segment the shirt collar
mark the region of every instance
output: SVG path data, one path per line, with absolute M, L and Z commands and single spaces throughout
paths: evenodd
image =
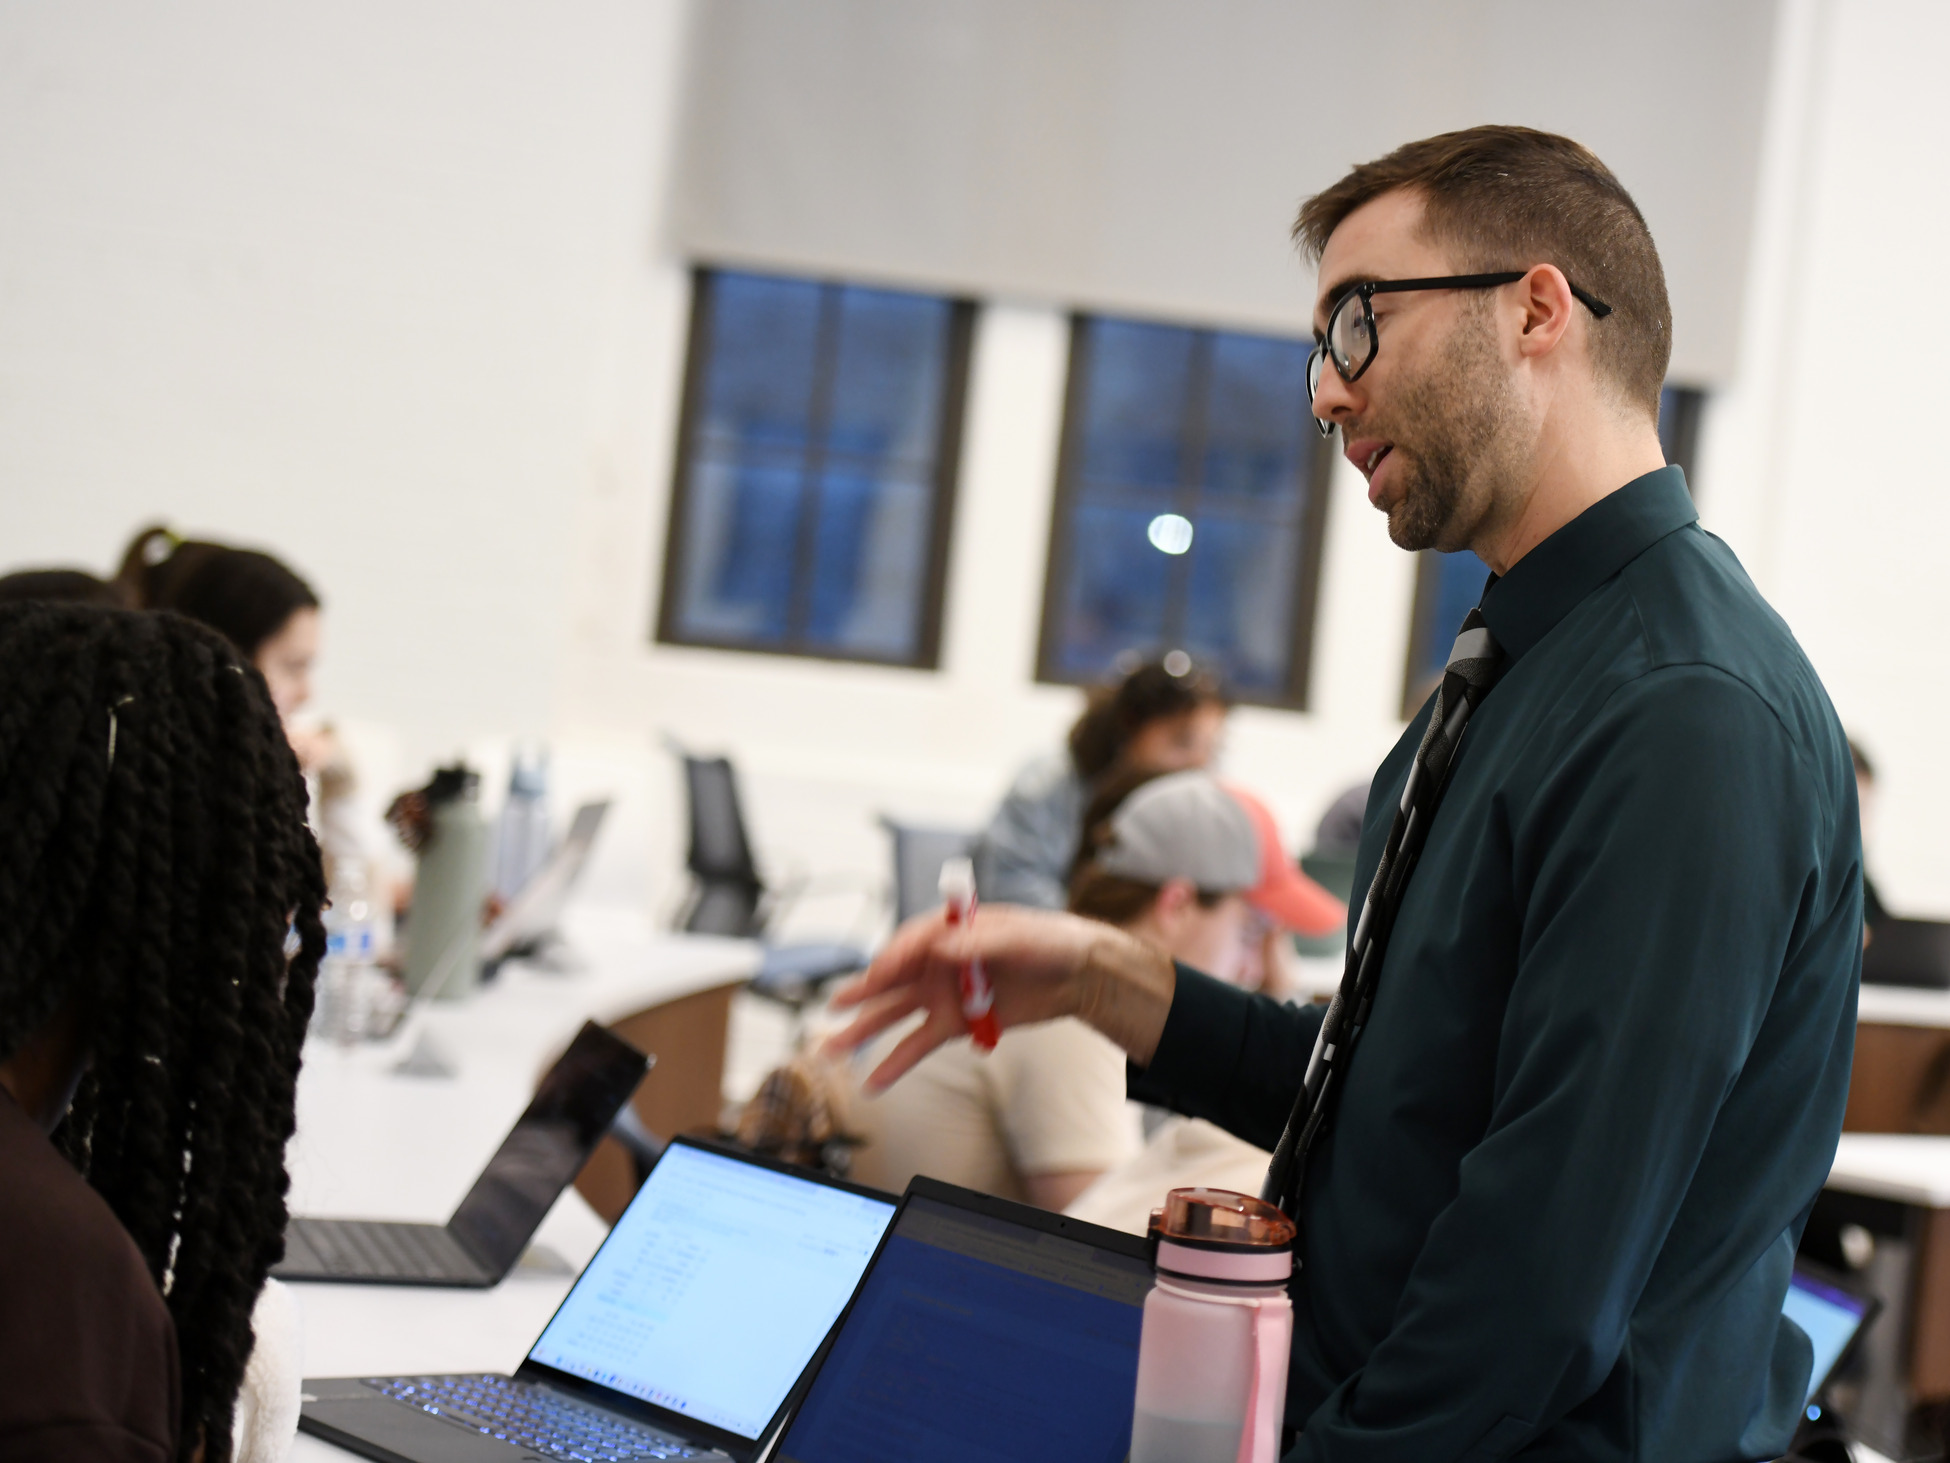
M 1669 466 L 1634 479 L 1590 507 L 1525 554 L 1505 576 L 1491 579 L 1480 608 L 1492 635 L 1511 661 L 1520 658 L 1591 592 L 1663 537 L 1698 520 L 1681 468 Z

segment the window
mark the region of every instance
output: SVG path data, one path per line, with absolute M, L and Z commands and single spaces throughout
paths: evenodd
M 944 571 L 972 311 L 966 304 L 909 293 L 732 272 L 701 271 L 696 275 L 689 359 L 657 635 L 664 642 L 929 667 L 937 664 Z
M 1434 690 L 1435 681 L 1443 671 L 1464 617 L 1480 600 L 1490 571 L 1481 559 L 1468 550 L 1451 553 L 1428 550 L 1417 554 L 1417 579 L 1411 625 L 1409 660 L 1403 690 L 1402 717 L 1411 718 Z
M 1704 408 L 1705 393 L 1698 389 L 1669 385 L 1662 391 L 1658 427 L 1659 438 L 1668 464 L 1681 467 L 1686 476 L 1690 490 L 1697 496 L 1695 476 L 1699 430 Z
M 1464 615 L 1480 601 L 1489 569 L 1471 552 L 1448 554 L 1424 550 L 1419 556 L 1408 660 L 1403 689 L 1402 716 L 1410 719 L 1433 691 L 1436 678 L 1443 669 Z M 1694 463 L 1705 394 L 1697 389 L 1667 385 L 1661 396 L 1658 433 L 1668 463 L 1682 467 L 1694 492 Z
M 1308 344 L 1291 340 L 1081 316 L 1073 327 L 1069 388 L 1039 656 L 1039 679 L 1062 683 L 1092 682 L 1108 675 L 1123 656 L 1181 648 L 1222 673 L 1241 700 L 1304 708 L 1330 449 L 1313 431 L 1304 388 Z

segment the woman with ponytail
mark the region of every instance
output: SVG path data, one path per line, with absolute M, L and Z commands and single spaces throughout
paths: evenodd
M 1152 775 L 1208 767 L 1217 757 L 1230 702 L 1219 680 L 1176 649 L 1160 659 L 1139 664 L 1117 680 L 1093 689 L 1061 752 L 1032 761 L 1018 775 L 977 844 L 975 860 L 982 899 L 1059 910 L 1065 907 L 1067 877 L 1083 832 L 1083 817 L 1094 796 L 1112 778 L 1132 773 Z
M 282 1153 L 293 1128 L 295 1083 L 323 940 L 323 876 L 307 823 L 305 786 L 263 679 L 224 637 L 175 616 L 34 603 L 0 607 L 0 1376 L 0 1455 L 10 1459 L 229 1460 L 234 1407 L 252 1345 L 251 1310 L 282 1247 L 287 1182 Z

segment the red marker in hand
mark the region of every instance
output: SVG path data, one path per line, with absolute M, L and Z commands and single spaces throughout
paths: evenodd
M 973 956 L 961 963 L 959 974 L 962 1014 L 975 1045 L 983 1051 L 994 1050 L 1000 1033 L 992 1012 L 993 990 L 979 956 Z M 947 924 L 952 928 L 965 926 L 972 923 L 976 907 L 976 889 L 972 862 L 966 857 L 946 860 L 940 874 L 939 891 L 945 903 Z

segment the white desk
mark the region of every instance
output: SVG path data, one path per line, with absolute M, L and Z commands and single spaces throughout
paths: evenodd
M 451 1080 L 398 1076 L 389 1069 L 414 1037 L 347 1051 L 317 1042 L 309 1045 L 297 1095 L 298 1125 L 288 1155 L 293 1213 L 444 1222 L 532 1095 L 537 1077 L 586 1019 L 610 1022 L 651 1005 L 747 977 L 757 969 L 759 949 L 748 942 L 657 933 L 641 915 L 626 911 L 573 910 L 565 927 L 578 969 L 557 975 L 510 963 L 493 984 L 463 1004 L 436 1005 L 414 1021 L 426 1027 L 459 1069 Z M 303 1320 L 304 1371 L 312 1376 L 513 1369 L 566 1293 L 573 1276 L 523 1266 L 497 1287 L 486 1291 L 293 1283 Z M 580 1271 L 607 1230 L 571 1188 L 546 1218 L 535 1240 Z M 295 1459 L 344 1459 L 342 1451 L 301 1434 L 291 1456 Z
M 1845 1133 L 1841 1135 L 1827 1187 L 1929 1209 L 1950 1209 L 1950 1137 L 1901 1134 Z
M 1866 983 L 1860 986 L 1858 1009 L 1858 1024 L 1875 1024 L 1950 1028 L 1950 991 L 1882 985 Z

